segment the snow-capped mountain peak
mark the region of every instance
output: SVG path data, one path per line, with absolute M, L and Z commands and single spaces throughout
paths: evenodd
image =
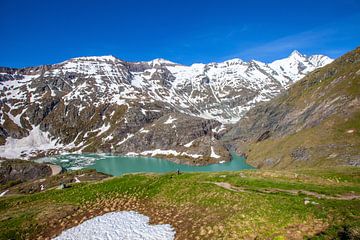
M 51 97 L 60 92 L 66 104 L 76 99 L 80 101 L 78 104 L 81 109 L 91 104 L 96 105 L 107 102 L 122 104 L 137 100 L 143 103 L 156 101 L 164 103 L 182 113 L 209 119 L 215 119 L 224 123 L 233 123 L 237 121 L 251 108 L 258 102 L 269 100 L 280 92 L 312 70 L 330 63 L 332 59 L 322 55 L 315 55 L 308 57 L 295 50 L 289 57 L 275 61 L 269 64 L 254 60 L 247 62 L 237 58 L 218 63 L 182 65 L 160 58 L 147 62 L 126 62 L 113 56 L 94 56 L 74 58 L 58 64 L 51 65 L 41 71 L 34 68 L 21 70 L 21 76 L 16 70 L 12 73 L 6 72 L 0 74 L 0 89 L 4 97 L 18 101 L 17 106 L 25 106 L 30 103 L 23 102 L 26 95 L 31 101 L 39 102 L 46 92 L 49 91 Z M 21 84 L 26 85 L 23 96 L 18 91 Z M 27 79 L 31 82 L 7 81 L 11 79 Z M 13 95 L 4 92 L 14 91 Z
M 308 59 L 314 66 L 319 67 L 326 65 L 332 62 L 334 60 L 332 59 L 327 56 L 323 55 L 313 55 L 308 58 Z
M 308 73 L 333 61 L 333 60 L 327 57 L 321 55 L 317 55 L 307 56 L 295 50 L 289 55 L 289 57 L 277 60 L 269 64 L 269 66 L 282 76 L 292 81 L 295 81 L 300 79 Z
M 112 55 L 105 55 L 103 56 L 87 56 L 72 58 L 69 60 L 67 61 L 101 61 L 99 62 L 108 61 L 114 61 L 121 60 Z
M 158 66 L 167 66 L 180 65 L 178 64 L 173 62 L 162 58 L 157 58 L 147 62 L 149 65 L 153 67 Z
M 234 58 L 234 59 L 227 60 L 222 63 L 228 65 L 233 65 L 245 63 L 244 62 L 242 59 L 238 58 Z
M 307 56 L 305 55 L 304 55 L 297 50 L 293 50 L 289 56 L 290 57 L 294 57 L 295 58 L 299 57 L 303 58 Z

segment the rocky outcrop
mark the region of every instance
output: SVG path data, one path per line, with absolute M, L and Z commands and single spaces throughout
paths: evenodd
M 4 185 L 10 182 L 22 182 L 46 177 L 51 175 L 51 168 L 47 165 L 28 161 L 20 160 L 0 160 L 0 184 Z
M 192 164 L 206 164 L 219 162 L 220 159 L 212 159 L 211 152 L 211 148 L 215 149 L 222 161 L 226 161 L 230 160 L 230 155 L 227 149 L 219 139 L 219 134 L 215 131 L 221 127 L 221 123 L 211 120 L 195 117 L 189 117 L 188 115 L 177 113 L 173 113 L 165 115 L 151 123 L 146 125 L 132 135 L 128 135 L 128 140 L 115 146 L 114 151 L 126 154 L 138 154 L 156 156 L 166 155 L 178 162 Z

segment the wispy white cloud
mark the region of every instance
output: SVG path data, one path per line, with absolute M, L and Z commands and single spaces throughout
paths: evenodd
M 326 25 L 317 27 L 309 30 L 286 36 L 280 36 L 276 39 L 271 41 L 258 44 L 252 47 L 251 46 L 244 49 L 244 47 L 234 55 L 225 57 L 226 59 L 235 57 L 239 57 L 247 60 L 250 59 L 256 59 L 265 61 L 277 59 L 280 57 L 284 57 L 292 51 L 295 50 L 304 51 L 310 53 L 322 53 L 333 57 L 337 57 L 350 50 L 349 43 L 353 42 L 355 48 L 360 42 L 360 26 L 359 22 L 360 18 L 360 14 L 356 14 L 337 22 L 333 22 Z
M 279 54 L 283 53 L 287 53 L 295 49 L 302 49 L 317 45 L 327 40 L 325 39 L 336 33 L 336 31 L 332 29 L 327 29 L 320 31 L 307 31 L 292 35 L 282 37 L 270 42 L 265 43 L 242 51 L 240 51 L 239 55 L 245 58 L 253 57 L 262 58 L 267 58 Z

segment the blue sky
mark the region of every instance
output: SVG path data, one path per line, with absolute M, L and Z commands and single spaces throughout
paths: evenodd
M 287 56 L 294 48 L 305 54 L 321 53 L 335 58 L 360 45 L 360 0 L 298 1 L 260 1 L 237 1 L 233 0 L 205 1 L 188 0 L 168 1 L 155 0 L 151 1 L 105 1 L 86 0 L 36 1 L 0 0 L 1 9 L 0 20 L 0 66 L 22 67 L 35 65 L 57 63 L 72 57 L 99 55 L 114 55 L 125 60 L 132 61 L 149 60 L 160 57 L 184 64 L 219 61 L 237 57 L 246 60 L 254 59 L 267 62 Z

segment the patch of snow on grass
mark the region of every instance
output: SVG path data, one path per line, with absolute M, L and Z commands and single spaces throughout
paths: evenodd
M 58 240 L 79 240 L 104 239 L 102 240 L 119 239 L 144 240 L 170 240 L 175 238 L 175 232 L 171 225 L 167 224 L 155 225 L 149 225 L 149 217 L 146 216 L 133 211 L 124 211 L 120 212 L 114 212 L 105 214 L 88 220 L 77 226 L 64 231 L 57 237 L 53 239 Z
M 9 193 L 9 190 L 7 190 L 3 191 L 1 194 L 0 192 L 0 197 L 1 197 L 5 196 L 8 191 Z

